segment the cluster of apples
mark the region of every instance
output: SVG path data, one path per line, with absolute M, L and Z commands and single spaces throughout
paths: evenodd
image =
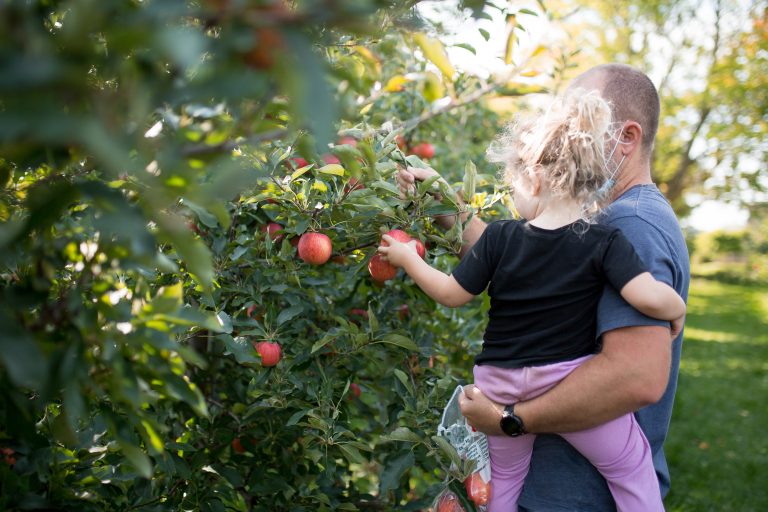
M 397 273 L 397 269 L 387 262 L 382 259 L 382 255 L 376 253 L 369 262 L 368 268 L 373 280 L 377 282 L 382 283 L 395 277 Z M 415 240 L 416 251 L 423 260 L 426 256 L 426 248 L 421 240 L 412 238 L 409 234 L 404 231 L 398 229 L 394 229 L 385 234 L 399 242 L 408 243 Z M 390 244 L 382 239 L 381 244 L 386 247 Z

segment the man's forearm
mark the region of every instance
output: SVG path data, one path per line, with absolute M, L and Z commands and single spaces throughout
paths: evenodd
M 658 326 L 635 326 L 610 331 L 603 336 L 603 350 L 575 370 L 556 386 L 547 392 L 533 399 L 516 404 L 514 412 L 523 419 L 526 430 L 532 433 L 559 432 L 569 432 L 588 429 L 655 402 L 661 398 L 668 382 L 671 360 L 669 329 Z

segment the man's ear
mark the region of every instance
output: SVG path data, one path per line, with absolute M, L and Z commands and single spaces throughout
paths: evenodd
M 639 149 L 641 145 L 643 132 L 640 124 L 634 121 L 627 121 L 624 126 L 619 137 L 621 143 L 619 149 L 618 149 L 623 156 L 629 157 L 634 151 Z

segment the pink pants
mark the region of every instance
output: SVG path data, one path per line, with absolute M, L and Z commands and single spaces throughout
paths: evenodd
M 648 512 L 664 510 L 658 481 L 652 462 L 650 447 L 648 442 L 632 414 L 628 414 L 593 428 L 577 432 L 559 434 L 591 462 L 604 477 L 620 512 Z M 508 404 L 533 398 L 549 390 L 592 355 L 574 360 L 549 365 L 507 369 L 485 365 L 474 367 L 475 384 L 490 398 L 499 403 Z M 488 442 L 490 451 L 492 478 L 492 489 L 488 512 L 514 512 L 529 468 L 535 435 L 527 434 L 515 438 L 504 436 L 488 436 Z

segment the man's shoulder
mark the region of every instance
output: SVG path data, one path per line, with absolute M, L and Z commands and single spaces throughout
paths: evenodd
M 624 234 L 636 247 L 655 242 L 656 245 L 666 246 L 667 250 L 671 251 L 675 257 L 687 257 L 684 237 L 677 218 L 670 204 L 655 185 L 639 185 L 629 190 L 608 207 L 601 222 L 609 226 L 620 228 Z
M 679 226 L 674 212 L 670 204 L 655 185 L 639 185 L 630 189 L 617 199 L 606 209 L 602 222 L 611 226 L 619 226 L 629 223 L 647 224 L 661 228 L 673 228 L 679 230 Z

